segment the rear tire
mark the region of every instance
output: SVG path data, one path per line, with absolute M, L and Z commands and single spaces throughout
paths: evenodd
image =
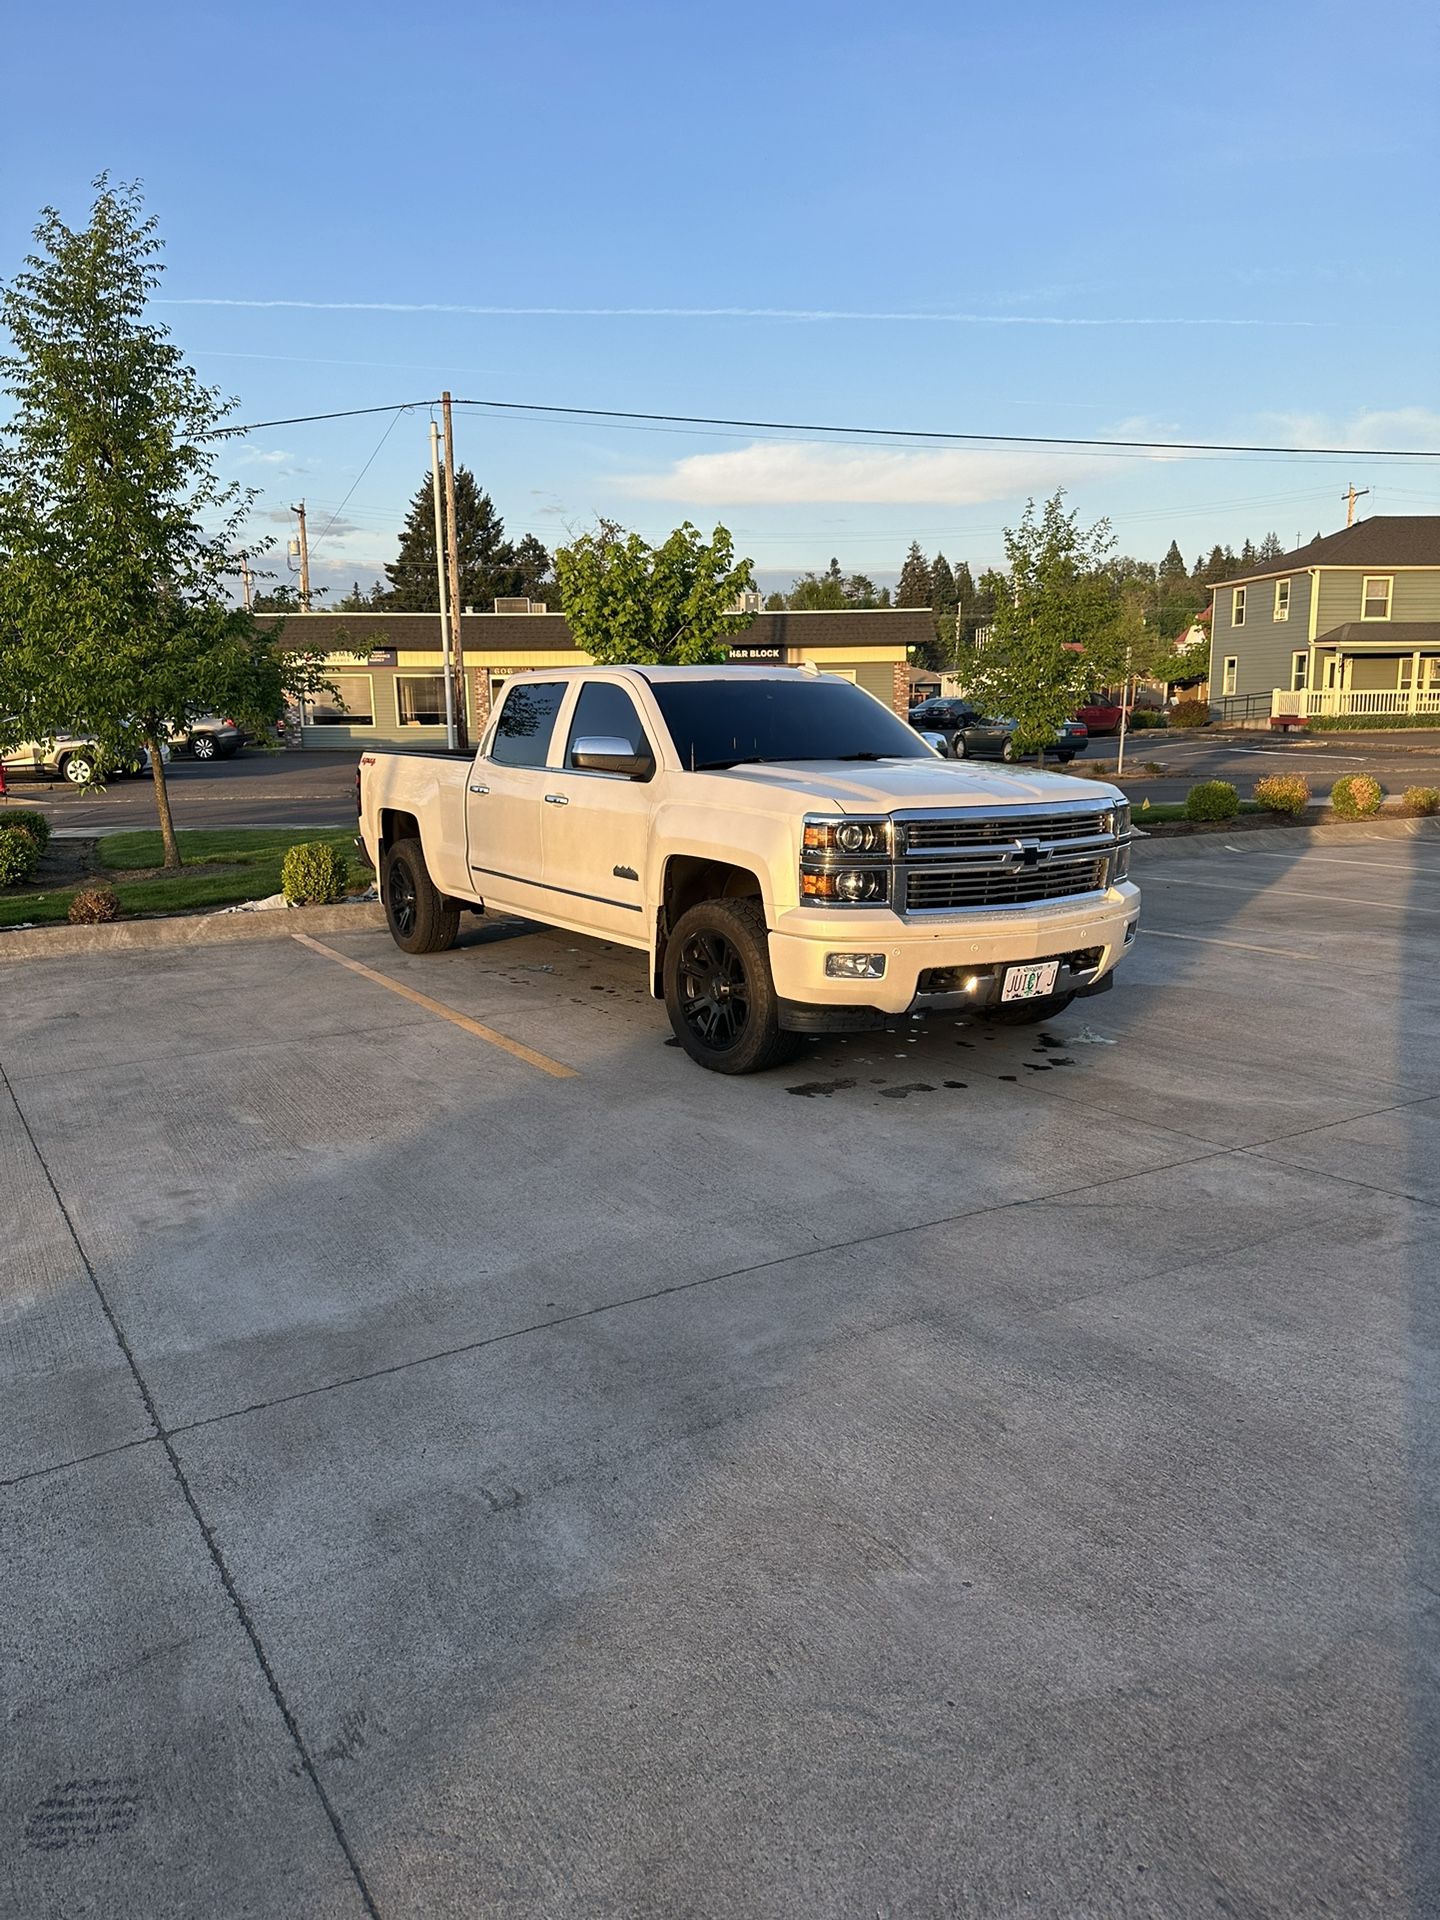
M 213 737 L 205 735 L 197 735 L 191 739 L 191 750 L 193 758 L 198 761 L 213 761 L 217 756 L 217 743 Z
M 951 757 L 958 760 L 965 758 L 965 740 L 963 734 L 957 732 L 951 735 L 949 740 Z
M 986 1017 L 999 1024 L 1016 1026 L 1037 1024 L 1058 1015 L 1066 1009 L 1075 997 L 1074 993 L 1063 993 L 1029 1001 L 1018 1001 L 988 1009 Z
M 760 903 L 750 899 L 723 899 L 699 903 L 683 914 L 669 936 L 663 964 L 664 1001 L 676 1039 L 695 1062 L 709 1070 L 734 1076 L 759 1072 L 793 1059 L 803 1045 L 803 1037 L 780 1030 L 778 1000 L 770 967 L 765 919 Z
M 1012 739 L 1006 739 L 1003 744 L 1001 752 L 1001 759 L 1007 763 L 1013 762 L 1017 756 L 1015 747 Z
M 446 950 L 454 945 L 459 929 L 459 908 L 439 893 L 427 871 L 419 840 L 411 838 L 396 843 L 383 857 L 380 890 L 393 940 L 402 951 L 412 954 L 427 954 Z

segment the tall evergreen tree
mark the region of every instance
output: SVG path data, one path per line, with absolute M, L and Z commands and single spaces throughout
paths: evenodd
M 939 666 L 953 665 L 957 662 L 959 650 L 957 623 L 958 600 L 954 576 L 943 552 L 937 552 L 931 571 L 931 608 L 934 615 Z
M 551 558 L 548 550 L 536 535 L 527 533 L 521 539 L 515 549 L 515 564 L 519 582 L 516 591 L 525 595 L 532 600 L 545 602 L 558 597 L 558 586 L 553 576 Z
M 899 607 L 929 607 L 931 603 L 931 569 L 918 543 L 912 542 L 903 564 L 894 602 Z
M 1276 533 L 1272 530 L 1265 537 L 1258 550 L 1258 558 L 1263 563 L 1268 563 L 1279 559 L 1282 555 L 1284 550 Z
M 1177 542 L 1173 538 L 1158 570 L 1158 580 L 1167 588 L 1186 581 L 1187 569 Z
M 458 465 L 455 471 L 456 516 L 461 606 L 489 612 L 493 599 L 525 592 L 516 549 L 504 539 L 504 524 L 489 495 L 479 490 L 472 470 Z M 392 585 L 385 604 L 396 612 L 439 611 L 432 482 L 428 472 L 412 499 L 401 535 L 398 557 L 384 569 Z
M 149 309 L 160 275 L 157 222 L 145 216 L 138 186 L 115 187 L 101 176 L 86 226 L 71 230 L 54 208 L 45 209 L 35 230 L 36 249 L 0 293 L 0 318 L 11 344 L 0 360 L 4 418 L 0 447 L 0 746 L 15 738 L 52 739 L 64 727 L 92 734 L 105 762 L 117 764 L 148 750 L 166 868 L 180 866 L 162 751 L 172 733 L 206 710 L 231 713 L 256 730 L 278 718 L 286 699 L 320 687 L 318 654 L 282 650 L 274 634 L 231 604 L 232 550 L 240 539 L 249 498 L 216 471 L 220 431 L 233 403 L 203 383 Z

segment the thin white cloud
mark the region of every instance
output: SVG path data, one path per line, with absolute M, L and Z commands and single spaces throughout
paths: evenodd
M 1337 324 L 1324 321 L 1267 317 L 1220 317 L 1195 315 L 1089 317 L 989 312 L 905 310 L 802 309 L 730 306 L 716 307 L 645 306 L 514 306 L 427 302 L 333 301 L 279 298 L 188 297 L 156 301 L 158 305 L 304 311 L 458 315 L 480 317 L 635 318 L 648 319 L 743 319 L 803 322 L 858 322 L 1059 328 L 1315 328 Z
M 247 448 L 240 456 L 237 465 L 259 465 L 281 467 L 293 462 L 298 457 L 287 451 L 276 449 Z
M 1073 454 L 1046 449 L 1015 451 L 852 449 L 813 443 L 757 442 L 737 450 L 686 456 L 662 472 L 615 476 L 614 485 L 634 498 L 711 506 L 841 503 L 972 505 L 1049 491 L 1085 475 L 1114 472 L 1114 461 L 1099 455 Z
M 1317 413 L 1280 413 L 1263 416 L 1264 436 L 1273 437 L 1300 446 L 1355 448 L 1393 448 L 1426 452 L 1440 450 L 1440 412 L 1421 406 L 1366 410 L 1342 420 Z

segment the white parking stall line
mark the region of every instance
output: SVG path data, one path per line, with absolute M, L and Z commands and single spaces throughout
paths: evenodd
M 1139 929 L 1143 937 L 1181 940 L 1296 960 L 1320 962 L 1320 956 L 1266 946 L 1169 931 L 1146 926 Z
M 1298 859 L 1308 864 L 1315 863 L 1336 864 L 1366 872 L 1392 872 L 1423 878 L 1428 873 L 1440 880 L 1440 861 L 1427 867 L 1416 864 L 1404 865 L 1301 852 Z M 1258 850 L 1249 857 L 1296 861 L 1298 857 L 1289 853 Z
M 1268 886 L 1248 887 L 1233 883 L 1192 878 L 1172 879 L 1150 874 L 1145 877 L 1145 886 L 1174 885 L 1240 892 L 1255 900 L 1273 897 L 1290 897 L 1314 900 L 1333 907 L 1337 905 L 1373 908 L 1403 914 L 1422 914 L 1440 916 L 1440 906 L 1433 907 L 1419 906 L 1404 902 L 1372 900 L 1338 893 L 1323 893 L 1293 888 Z

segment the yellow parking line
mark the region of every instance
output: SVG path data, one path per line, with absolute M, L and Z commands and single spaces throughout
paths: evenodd
M 578 1077 L 576 1070 L 550 1058 L 347 956 L 305 934 L 297 932 L 291 936 L 296 941 L 347 969 L 446 1020 L 474 1036 L 491 1044 L 514 1057 L 556 1078 Z

